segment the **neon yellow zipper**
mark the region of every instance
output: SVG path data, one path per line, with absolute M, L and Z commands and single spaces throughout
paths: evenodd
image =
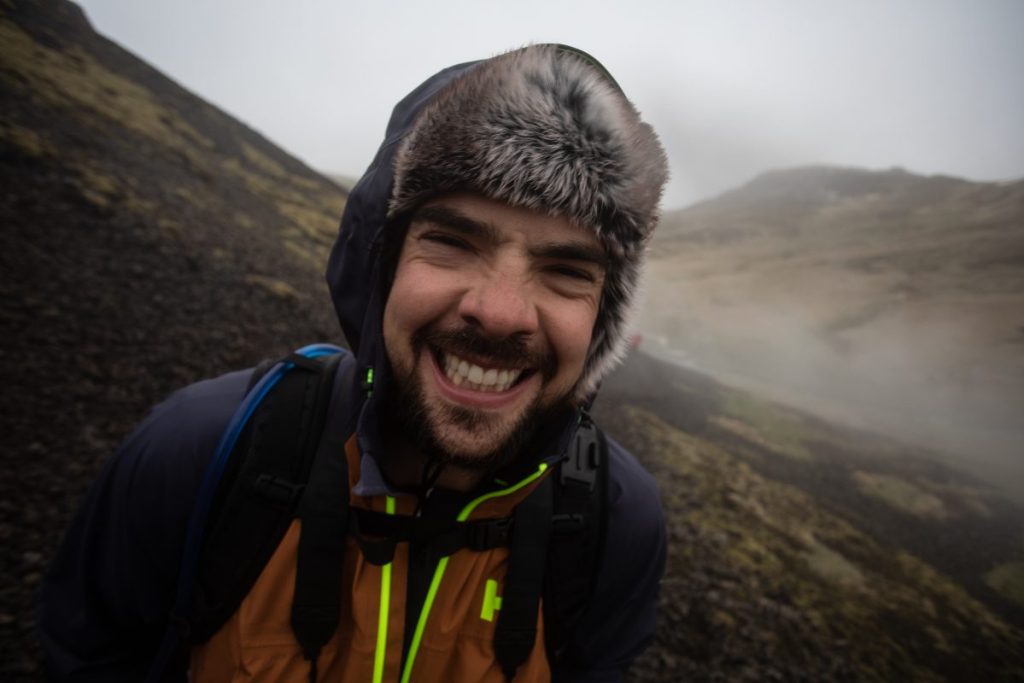
M 445 556 L 439 562 L 436 568 L 418 619 L 401 679 L 401 683 L 409 683 L 412 670 L 429 614 L 438 589 L 446 569 L 449 557 Z M 511 494 L 528 485 L 540 477 L 548 468 L 547 464 L 541 463 L 535 472 L 516 484 L 507 488 L 482 495 L 467 504 L 457 516 L 457 521 L 464 522 L 480 504 L 494 498 Z
M 373 677 L 373 683 L 382 683 L 386 658 L 386 651 L 388 636 L 388 620 L 390 608 L 390 599 L 392 564 L 390 561 L 382 567 L 377 640 L 375 654 Z M 386 514 L 395 515 L 395 499 L 390 496 L 386 496 Z

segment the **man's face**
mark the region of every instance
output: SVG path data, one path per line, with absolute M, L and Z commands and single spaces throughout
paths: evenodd
M 447 462 L 466 467 L 489 467 L 513 444 L 521 442 L 543 416 L 567 402 L 582 372 L 598 311 L 605 270 L 605 254 L 594 234 L 562 217 L 554 217 L 470 194 L 455 194 L 436 199 L 417 210 L 404 241 L 383 319 L 385 345 L 404 405 L 412 404 L 421 431 L 419 446 L 440 450 Z

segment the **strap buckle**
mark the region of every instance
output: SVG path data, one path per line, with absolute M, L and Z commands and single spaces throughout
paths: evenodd
M 304 489 L 304 485 L 294 483 L 276 476 L 264 473 L 257 478 L 253 486 L 257 494 L 286 509 L 292 508 L 300 497 Z
M 510 537 L 513 518 L 504 518 L 490 521 L 476 523 L 468 529 L 467 540 L 467 547 L 475 551 L 483 551 L 506 545 Z
M 587 522 L 585 516 L 579 513 L 568 513 L 564 514 L 555 514 L 552 518 L 552 532 L 559 535 L 573 533 L 585 527 Z
M 582 487 L 588 494 L 593 491 L 596 485 L 601 456 L 598 439 L 598 432 L 589 418 L 584 417 L 570 446 L 567 457 L 562 461 L 560 469 L 560 483 L 564 486 Z
M 172 606 L 168 613 L 168 619 L 170 623 L 179 636 L 182 641 L 187 641 L 191 635 L 192 625 L 188 619 L 179 615 Z

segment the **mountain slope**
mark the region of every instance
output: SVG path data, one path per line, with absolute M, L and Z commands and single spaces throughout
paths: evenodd
M 654 248 L 649 300 L 641 327 L 695 365 L 779 398 L 864 427 L 879 429 L 959 455 L 970 454 L 969 466 L 983 466 L 990 479 L 1024 482 L 1024 464 L 1018 456 L 1024 432 L 1018 413 L 1024 398 L 1024 183 L 975 183 L 948 177 L 922 177 L 898 170 L 876 172 L 853 169 L 814 167 L 763 174 L 742 188 L 667 216 Z
M 32 618 L 33 591 L 73 510 L 98 466 L 151 405 L 172 390 L 197 379 L 240 368 L 308 342 L 338 339 L 339 333 L 320 273 L 345 200 L 344 192 L 261 137 L 92 31 L 80 10 L 69 2 L 0 2 L 0 286 L 0 331 L 4 390 L 0 399 L 0 450 L 6 475 L 0 494 L 0 573 L 0 678 L 11 681 L 36 671 Z
M 1017 680 L 1024 675 L 1024 602 L 1014 595 L 1011 583 L 1024 581 L 1024 510 L 985 484 L 936 463 L 929 453 L 875 435 L 849 430 L 722 385 L 704 375 L 636 353 L 606 381 L 594 410 L 599 423 L 615 438 L 628 445 L 657 478 L 669 526 L 669 559 L 661 603 L 661 623 L 652 648 L 638 664 L 636 680 L 823 681 L 874 680 L 942 681 Z M 1005 573 L 1006 583 L 993 582 L 993 571 Z
M 337 339 L 337 327 L 320 274 L 344 199 L 337 187 L 95 33 L 69 2 L 0 2 L 0 222 L 0 292 L 4 386 L 0 415 L 4 477 L 0 486 L 0 680 L 41 681 L 33 630 L 33 593 L 82 493 L 105 458 L 152 404 L 184 383 L 239 368 L 307 342 Z M 1014 680 L 1024 669 L 1024 622 L 1012 598 L 1024 565 L 1020 511 L 975 481 L 956 475 L 898 444 L 851 432 L 717 384 L 708 377 L 637 354 L 607 382 L 595 409 L 604 428 L 635 450 L 657 477 L 669 523 L 670 556 L 657 639 L 631 678 L 636 681 L 715 680 L 860 680 L 883 676 L 903 680 Z

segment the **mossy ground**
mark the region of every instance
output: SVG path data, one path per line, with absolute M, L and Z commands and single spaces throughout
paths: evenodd
M 640 677 L 687 680 L 882 680 L 944 681 L 1011 680 L 1024 675 L 1024 623 L 982 587 L 967 586 L 908 549 L 903 540 L 928 533 L 931 544 L 945 548 L 942 567 L 962 570 L 963 556 L 977 551 L 977 528 L 1024 529 L 1022 510 L 1000 507 L 1000 496 L 931 463 L 897 443 L 848 432 L 738 391 L 703 384 L 692 374 L 635 354 L 606 384 L 595 410 L 600 423 L 643 460 L 656 476 L 669 522 L 670 546 L 662 620 L 654 648 L 639 665 Z M 659 400 L 646 402 L 627 391 L 637 377 L 663 377 L 678 393 L 652 388 Z M 1021 557 L 1013 543 L 998 550 L 1005 557 Z M 983 562 L 973 562 L 971 572 L 981 585 Z M 743 429 L 722 429 L 722 415 Z M 811 457 L 793 457 L 794 443 Z M 1002 588 L 1010 571 L 996 572 Z

